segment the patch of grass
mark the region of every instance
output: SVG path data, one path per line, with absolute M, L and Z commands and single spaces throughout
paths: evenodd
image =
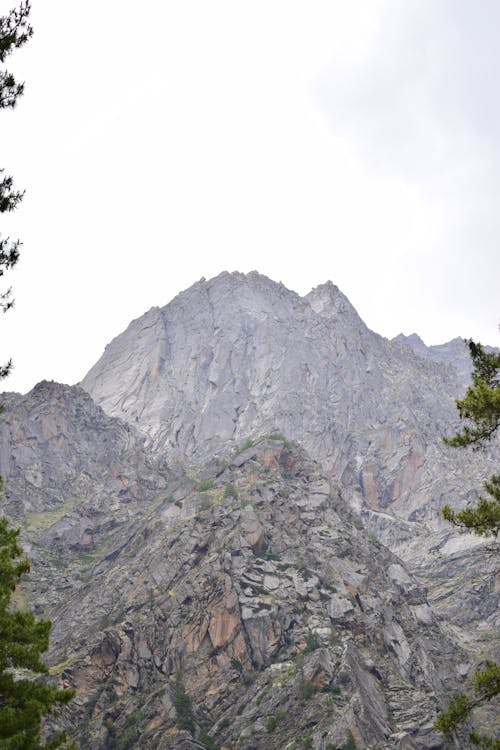
M 204 480 L 197 485 L 196 490 L 199 492 L 204 492 L 214 488 L 214 482 L 211 480 Z
M 46 530 L 52 526 L 64 516 L 68 512 L 73 508 L 84 502 L 82 498 L 72 498 L 63 503 L 62 505 L 56 508 L 42 512 L 30 512 L 26 514 L 26 526 L 28 531 L 42 531 Z
M 49 668 L 49 674 L 59 674 L 77 658 L 77 653 L 75 652 L 63 661 L 56 664 L 50 667 Z
M 252 439 L 248 438 L 242 445 L 238 450 L 238 454 L 254 446 L 254 442 Z
M 488 641 L 492 641 L 496 640 L 500 638 L 500 632 L 490 631 L 488 632 L 482 633 L 479 637 L 479 641 L 487 642 Z
M 290 449 L 294 447 L 294 443 L 286 438 L 282 433 L 276 432 L 266 434 L 261 437 L 272 440 L 278 440 L 283 442 L 285 448 Z

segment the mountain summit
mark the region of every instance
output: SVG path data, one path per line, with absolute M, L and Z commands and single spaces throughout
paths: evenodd
M 370 331 L 342 292 L 331 281 L 319 286 L 303 297 L 257 273 L 225 273 L 208 281 L 202 279 L 162 308 L 153 307 L 114 339 L 80 384 L 108 415 L 121 418 L 138 428 L 169 462 L 198 463 L 218 454 L 226 454 L 249 438 L 278 431 L 301 444 L 341 481 L 353 505 L 417 520 L 436 519 L 435 498 L 441 498 L 450 474 L 456 474 L 455 455 L 441 444 L 441 437 L 457 419 L 452 397 L 460 393 L 460 385 L 453 372 Z
M 78 692 L 62 722 L 86 749 L 198 750 L 229 747 L 250 750 L 344 747 L 427 750 L 449 747 L 432 727 L 437 712 L 471 669 L 476 654 L 489 657 L 481 638 L 496 627 L 499 598 L 485 575 L 483 552 L 440 520 L 439 509 L 443 502 L 464 503 L 491 471 L 488 455 L 463 459 L 440 439 L 452 432 L 455 419 L 454 397 L 463 390 L 453 367 L 434 359 L 416 337 L 391 342 L 369 330 L 342 292 L 329 281 L 303 297 L 254 272 L 223 274 L 209 281 L 202 279 L 162 308 L 152 308 L 112 342 L 78 388 L 43 382 L 28 395 L 4 394 L 0 467 L 7 477 L 6 507 L 23 527 L 23 543 L 34 565 L 24 590 L 37 609 L 54 621 L 50 655 L 52 673 Z

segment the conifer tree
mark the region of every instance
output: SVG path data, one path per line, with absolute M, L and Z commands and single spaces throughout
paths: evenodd
M 31 611 L 19 611 L 13 606 L 12 597 L 24 574 L 29 571 L 29 561 L 22 557 L 22 550 L 18 542 L 20 530 L 10 528 L 6 517 L 0 517 L 0 750 L 54 750 L 67 745 L 65 733 L 57 733 L 45 738 L 42 731 L 42 720 L 71 699 L 75 691 L 61 689 L 44 683 L 38 676 L 49 672 L 40 655 L 48 649 L 51 624 L 49 620 L 37 619 Z M 11 10 L 6 16 L 0 17 L 0 64 L 15 49 L 23 45 L 31 37 L 32 29 L 28 21 L 30 10 L 30 2 L 22 2 L 19 8 Z M 0 109 L 13 108 L 25 85 L 17 83 L 13 75 L 4 69 L 0 74 Z M 24 195 L 14 188 L 13 179 L 0 168 L 0 214 L 14 210 Z M 20 243 L 0 236 L 0 278 L 18 262 Z M 13 304 L 11 289 L 0 291 L 0 310 L 6 312 Z M 0 367 L 0 380 L 9 374 L 11 361 Z M 0 476 L 0 500 L 3 481 Z
M 500 354 L 495 352 L 486 352 L 482 346 L 471 340 L 467 342 L 473 363 L 472 384 L 467 390 L 465 397 L 456 401 L 457 407 L 461 418 L 467 420 L 467 424 L 454 437 L 443 439 L 446 444 L 458 447 L 472 446 L 475 450 L 484 446 L 495 436 L 500 424 Z M 493 475 L 484 485 L 490 499 L 479 496 L 477 506 L 459 511 L 455 511 L 447 504 L 442 509 L 442 516 L 451 523 L 482 536 L 492 536 L 497 539 L 500 529 L 500 475 Z
M 41 738 L 42 719 L 59 706 L 66 704 L 74 694 L 73 690 L 63 690 L 35 679 L 35 675 L 46 674 L 48 670 L 40 655 L 48 649 L 51 621 L 36 618 L 31 611 L 20 611 L 12 607 L 12 595 L 19 584 L 23 575 L 29 571 L 29 561 L 22 557 L 22 550 L 18 542 L 19 530 L 10 528 L 4 516 L 0 521 L 0 750 L 52 750 L 66 745 L 66 734 L 58 733 L 45 740 Z
M 29 0 L 21 3 L 19 7 L 11 10 L 7 15 L 0 17 L 0 64 L 4 64 L 7 57 L 16 49 L 26 43 L 33 33 L 33 29 L 29 23 L 30 5 Z M 18 83 L 13 75 L 8 70 L 0 70 L 0 109 L 13 108 L 24 91 L 24 83 Z M 0 167 L 0 213 L 10 212 L 15 209 L 22 199 L 24 193 L 15 188 L 12 176 L 5 174 L 5 170 Z M 9 237 L 3 237 L 0 233 L 0 278 L 15 266 L 19 258 L 20 240 L 11 241 Z M 12 290 L 10 288 L 0 290 L 0 311 L 6 312 L 13 306 Z M 0 366 L 0 379 L 6 376 L 9 372 L 12 364 L 10 360 L 5 364 Z
M 500 426 L 500 353 L 486 352 L 482 346 L 472 340 L 466 340 L 473 363 L 472 384 L 467 390 L 465 397 L 455 401 L 461 418 L 467 420 L 466 425 L 454 437 L 443 439 L 447 444 L 458 447 L 472 446 L 476 450 L 494 438 Z M 455 694 L 446 710 L 440 714 L 435 726 L 447 736 L 452 736 L 470 716 L 475 708 L 498 698 L 500 694 L 500 664 L 487 660 L 474 674 L 472 692 Z M 457 512 L 447 505 L 442 508 L 442 517 L 451 523 L 481 536 L 498 538 L 500 530 L 500 475 L 493 475 L 484 485 L 491 499 L 479 496 L 477 505 Z M 472 744 L 484 750 L 500 750 L 500 738 L 472 730 L 468 736 Z

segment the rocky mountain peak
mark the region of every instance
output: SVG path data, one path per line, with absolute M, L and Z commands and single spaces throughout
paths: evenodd
M 304 298 L 310 304 L 312 309 L 323 317 L 330 318 L 334 318 L 338 316 L 348 316 L 351 320 L 351 324 L 358 325 L 365 327 L 361 319 L 347 298 L 340 290 L 340 289 L 329 280 L 325 283 L 317 286 L 310 291 Z
M 257 273 L 226 273 L 196 283 L 164 307 L 153 307 L 113 340 L 82 382 L 84 389 L 43 381 L 26 396 L 4 394 L 0 433 L 0 470 L 6 477 L 6 509 L 23 527 L 23 544 L 33 564 L 24 592 L 38 611 L 54 619 L 50 670 L 79 694 L 62 721 L 86 749 L 109 750 L 113 747 L 200 750 L 216 747 L 271 750 L 352 746 L 428 750 L 448 747 L 432 728 L 436 712 L 471 669 L 473 661 L 458 645 L 487 658 L 486 642 L 498 623 L 499 596 L 485 575 L 481 548 L 443 525 L 438 510 L 443 503 L 466 504 L 492 470 L 492 456 L 461 456 L 441 442 L 442 434 L 451 434 L 456 413 L 453 398 L 462 391 L 451 363 L 459 346 L 427 347 L 416 334 L 390 342 L 367 329 L 343 293 L 329 281 L 303 297 Z

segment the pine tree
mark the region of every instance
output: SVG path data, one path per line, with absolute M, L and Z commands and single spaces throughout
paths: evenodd
M 54 750 L 63 746 L 68 747 L 65 734 L 60 732 L 48 737 L 42 736 L 42 721 L 59 707 L 65 704 L 72 698 L 74 691 L 61 689 L 45 683 L 38 676 L 49 672 L 40 655 L 48 649 L 51 621 L 36 618 L 32 612 L 16 610 L 12 603 L 12 595 L 30 566 L 29 561 L 22 557 L 22 550 L 18 542 L 20 530 L 11 528 L 6 518 L 1 516 L 0 521 L 0 750 Z M 0 17 L 0 64 L 15 49 L 23 45 L 33 33 L 28 21 L 30 10 L 30 2 L 22 2 L 19 8 L 11 10 L 6 16 Z M 13 108 L 23 92 L 24 84 L 17 83 L 13 75 L 5 70 L 0 72 L 0 109 Z M 23 193 L 15 189 L 12 177 L 0 169 L 0 213 L 14 210 L 22 199 Z M 0 278 L 18 262 L 20 243 L 0 236 Z M 0 292 L 0 310 L 6 313 L 13 305 L 11 289 Z M 9 374 L 11 361 L 0 367 L 0 380 Z M 0 476 L 0 500 L 3 481 Z
M 447 444 L 458 447 L 471 446 L 475 449 L 485 446 L 495 435 L 500 425 L 500 353 L 486 352 L 482 346 L 472 340 L 466 340 L 473 363 L 472 384 L 467 390 L 465 397 L 456 401 L 460 417 L 469 421 L 454 437 L 443 439 Z M 475 708 L 498 698 L 500 694 L 500 664 L 488 661 L 474 674 L 472 694 L 458 693 L 453 696 L 447 709 L 440 714 L 435 726 L 447 736 L 452 736 L 469 717 Z M 500 475 L 493 475 L 484 485 L 491 499 L 479 496 L 477 505 L 457 512 L 447 505 L 442 508 L 442 517 L 451 523 L 481 536 L 498 538 L 500 530 Z M 484 750 L 500 750 L 500 738 L 473 731 L 468 734 L 471 743 Z
M 36 618 L 31 611 L 19 611 L 12 607 L 12 595 L 19 584 L 23 575 L 29 571 L 29 561 L 22 557 L 22 550 L 18 542 L 19 530 L 10 528 L 6 517 L 0 519 L 0 750 L 52 750 L 66 745 L 65 733 L 58 733 L 45 740 L 41 739 L 42 719 L 58 707 L 65 704 L 72 698 L 74 691 L 55 687 L 36 679 L 36 675 L 45 674 L 49 672 L 40 655 L 48 649 L 51 621 Z
M 30 5 L 29 0 L 0 18 L 0 63 L 3 64 L 8 56 L 16 49 L 26 43 L 33 33 L 32 28 L 29 23 Z M 13 108 L 24 91 L 24 83 L 18 83 L 13 75 L 8 70 L 1 70 L 0 75 L 0 109 Z M 24 193 L 15 189 L 13 179 L 10 175 L 5 175 L 5 170 L 0 168 L 0 213 L 10 212 L 16 208 L 22 199 Z M 9 237 L 3 237 L 0 233 L 0 278 L 18 263 L 20 240 L 11 241 Z M 0 311 L 7 312 L 13 305 L 12 291 L 10 287 L 0 291 Z M 10 360 L 0 367 L 0 379 L 6 376 L 9 372 L 12 364 Z
M 472 384 L 467 390 L 465 397 L 456 401 L 460 417 L 469 421 L 454 437 L 443 439 L 446 444 L 458 447 L 472 446 L 475 450 L 485 446 L 494 436 L 500 426 L 500 354 L 495 352 L 486 352 L 482 346 L 471 340 L 467 342 L 473 363 Z M 482 536 L 492 536 L 496 539 L 500 531 L 500 475 L 493 475 L 484 485 L 491 499 L 479 496 L 476 507 L 456 511 L 446 504 L 441 510 L 443 518 L 453 524 Z

